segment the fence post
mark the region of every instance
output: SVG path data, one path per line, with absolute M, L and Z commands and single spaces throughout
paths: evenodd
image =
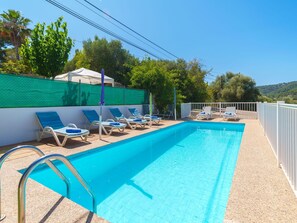
M 126 87 L 124 87 L 123 92 L 123 104 L 126 105 Z
M 260 116 L 259 107 L 260 109 L 259 103 L 261 102 L 256 102 L 256 107 L 257 115 L 257 119 L 260 120 Z
M 81 106 L 81 81 L 79 78 L 79 82 L 78 86 L 79 84 L 78 95 L 78 106 Z
M 188 117 L 192 118 L 191 114 L 192 116 L 192 102 L 190 102 L 189 105 L 190 109 L 188 110 L 190 111 Z
M 221 102 L 219 102 L 219 106 L 220 116 L 221 118 Z
M 277 116 L 276 120 L 277 124 L 276 122 L 277 130 L 277 140 L 276 138 L 277 144 L 277 167 L 280 167 L 279 154 L 279 103 L 277 100 Z
M 280 149 L 279 143 L 280 139 L 279 141 L 280 136 L 278 135 L 280 135 L 279 130 L 279 108 L 281 103 L 286 103 L 283 101 L 277 101 L 277 121 L 276 119 L 277 124 L 276 122 L 277 128 L 277 167 L 280 167 L 280 154 L 279 149 Z
M 267 102 L 264 102 L 263 107 L 263 122 L 264 136 L 266 136 L 266 113 L 265 115 L 266 106 Z

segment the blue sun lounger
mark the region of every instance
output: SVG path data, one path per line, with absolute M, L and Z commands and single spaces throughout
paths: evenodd
M 36 115 L 41 129 L 38 135 L 38 139 L 36 140 L 40 141 L 45 134 L 51 134 L 54 138 L 56 142 L 59 146 L 63 146 L 65 145 L 68 138 L 81 137 L 85 142 L 87 139 L 88 134 L 89 136 L 89 131 L 85 129 L 81 129 L 76 127 L 76 125 L 71 123 L 66 126 L 65 127 L 57 113 L 58 112 L 36 112 Z M 58 137 L 58 136 L 62 136 L 64 137 L 62 142 L 61 143 Z
M 101 127 L 102 129 L 105 134 L 109 135 L 114 131 L 112 130 L 117 129 L 121 132 L 124 132 L 125 128 L 127 125 L 123 123 L 117 122 L 112 121 L 114 120 L 109 120 L 101 122 Z M 89 131 L 92 126 L 99 126 L 100 125 L 99 116 L 95 110 L 83 110 L 83 113 L 88 121 L 90 125 L 89 126 Z
M 124 116 L 118 108 L 109 108 L 110 113 L 112 114 L 116 121 L 120 122 L 125 123 L 132 129 L 136 129 L 137 127 L 138 126 L 142 128 L 145 128 L 147 121 L 140 118 L 131 117 L 127 118 Z
M 134 118 L 139 118 L 144 119 L 149 122 L 151 121 L 156 124 L 160 124 L 159 123 L 161 120 L 161 118 L 157 116 L 153 115 L 151 116 L 148 114 L 144 115 L 144 116 L 140 114 L 140 113 L 137 108 L 128 108 L 129 112 L 131 113 Z

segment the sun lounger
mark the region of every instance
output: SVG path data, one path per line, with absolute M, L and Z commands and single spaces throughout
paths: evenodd
M 196 118 L 199 120 L 203 119 L 207 119 L 207 120 L 211 118 L 212 116 L 211 110 L 211 106 L 207 106 L 203 107 L 203 110 L 198 114 L 197 114 Z
M 161 120 L 161 118 L 157 116 L 153 115 L 151 116 L 148 114 L 144 115 L 144 116 L 140 114 L 140 113 L 137 108 L 128 108 L 129 112 L 131 113 L 134 118 L 140 118 L 145 120 L 149 122 L 151 121 L 156 124 L 160 124 L 159 123 Z
M 226 107 L 226 108 L 225 112 L 223 116 L 224 120 L 227 120 L 232 119 L 237 120 L 238 118 L 236 112 L 236 108 L 234 107 Z
M 145 126 L 147 123 L 147 121 L 140 118 L 136 118 L 132 116 L 133 117 L 126 118 L 121 112 L 118 108 L 109 108 L 110 113 L 112 114 L 116 121 L 120 122 L 125 123 L 132 129 L 136 129 L 137 127 L 138 126 L 142 128 L 145 128 Z
M 81 129 L 76 127 L 76 125 L 71 123 L 66 126 L 65 127 L 57 113 L 58 112 L 36 112 L 36 114 L 41 130 L 38 135 L 38 139 L 36 140 L 40 141 L 42 138 L 44 134 L 50 134 L 52 135 L 59 146 L 64 146 L 68 138 L 81 137 L 85 142 L 87 139 L 88 134 L 89 136 L 89 131 L 85 129 Z M 62 142 L 61 143 L 58 137 L 58 136 L 62 136 L 64 137 Z
M 112 120 L 108 120 L 101 122 L 101 127 L 104 133 L 108 135 L 109 135 L 114 131 L 112 130 L 117 129 L 121 132 L 124 132 L 125 128 L 127 125 L 123 123 L 117 122 L 111 119 Z M 99 116 L 95 110 L 83 110 L 83 114 L 84 114 L 89 123 L 89 130 L 90 130 L 92 126 L 99 126 L 100 125 Z

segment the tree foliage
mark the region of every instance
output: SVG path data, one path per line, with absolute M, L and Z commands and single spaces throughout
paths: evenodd
M 68 31 L 66 22 L 63 22 L 63 18 L 61 17 L 55 22 L 46 27 L 45 23 L 41 24 L 38 23 L 32 31 L 30 39 L 27 39 L 25 43 L 22 45 L 21 52 L 24 59 L 32 68 L 33 72 L 43 76 L 50 77 L 54 78 L 57 75 L 62 72 L 65 65 L 68 59 L 69 54 L 71 49 L 73 45 L 73 41 L 68 35 Z
M 6 54 L 6 46 L 5 42 L 1 37 L 0 35 L 0 64 L 2 64 L 4 62 Z
M 172 104 L 173 98 L 173 93 L 174 83 L 165 67 L 161 62 L 147 59 L 143 61 L 138 65 L 133 68 L 131 72 L 132 75 L 131 80 L 131 87 L 144 89 L 147 90 L 153 94 L 155 99 L 155 103 L 157 108 L 162 111 L 167 105 Z
M 256 84 L 254 80 L 247 76 L 240 74 L 235 74 L 231 72 L 228 72 L 224 75 L 218 76 L 214 82 L 210 85 L 210 90 L 212 95 L 212 99 L 215 101 L 228 101 L 237 102 L 244 101 L 242 102 L 256 101 L 260 95 L 259 91 L 256 87 Z
M 13 74 L 19 74 L 28 73 L 30 69 L 28 67 L 22 60 L 7 60 L 1 64 L 0 73 Z
M 202 67 L 198 61 L 194 60 L 188 63 L 184 60 L 180 59 L 176 61 L 154 60 L 147 58 L 133 68 L 131 72 L 131 86 L 145 89 L 153 93 L 158 110 L 164 110 L 167 105 L 173 105 L 173 89 L 175 86 L 177 93 L 177 103 L 195 101 L 204 101 L 208 98 L 206 82 L 204 82 L 204 78 L 207 73 Z
M 202 66 L 199 61 L 195 60 L 188 62 L 182 59 L 179 59 L 175 61 L 163 61 L 165 64 L 170 75 L 174 82 L 174 86 L 176 87 L 177 91 L 177 104 L 180 104 L 182 102 L 194 102 L 201 101 L 201 102 L 205 101 L 208 97 L 207 89 L 207 85 L 204 80 L 205 76 L 208 72 L 202 68 Z
M 109 42 L 104 38 L 101 39 L 97 36 L 95 36 L 94 40 L 89 39 L 89 40 L 83 42 L 83 50 L 77 50 L 75 55 L 73 59 L 66 64 L 64 71 L 66 72 L 83 67 L 88 68 L 95 71 L 100 72 L 103 67 L 107 75 L 115 79 L 115 81 L 120 83 L 126 86 L 130 84 L 130 78 L 129 73 L 134 65 L 138 63 L 138 60 L 127 51 L 128 50 L 123 49 L 121 42 L 116 40 L 113 40 Z
M 23 17 L 19 11 L 11 10 L 6 11 L 8 12 L 3 12 L 0 16 L 0 33 L 1 39 L 5 41 L 8 44 L 14 45 L 13 46 L 15 50 L 15 56 L 18 61 L 20 59 L 19 52 L 19 48 L 24 41 L 26 37 L 30 35 L 31 30 L 27 27 L 31 21 L 30 19 Z

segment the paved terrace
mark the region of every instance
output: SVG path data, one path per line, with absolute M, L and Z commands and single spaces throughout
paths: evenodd
M 277 168 L 274 155 L 257 120 L 241 120 L 246 126 L 242 142 L 230 196 L 225 217 L 225 222 L 233 223 L 238 222 L 296 222 L 297 216 L 297 200 L 290 187 L 281 169 Z M 27 222 L 98 222 L 103 223 L 108 222 L 101 218 L 88 212 L 87 210 L 36 182 L 29 179 L 27 185 L 27 213 L 26 211 Z M 3 223 L 17 222 L 17 186 L 20 176 L 17 170 L 24 168 L 38 157 L 32 152 L 28 151 L 21 151 L 10 158 L 3 166 L 2 183 L 2 210 L 7 216 Z M 138 135 L 157 130 L 178 123 L 174 121 L 163 121 L 162 125 L 142 130 L 126 130 L 124 135 L 118 133 L 111 136 L 103 136 L 103 141 L 98 141 L 98 135 L 94 131 L 87 143 L 83 142 L 78 138 L 73 140 L 69 139 L 65 147 L 57 147 L 53 139 L 42 140 L 41 143 L 33 142 L 25 143 L 36 145 L 46 153 L 60 153 L 64 155 L 69 155 L 84 151 Z M 0 148 L 2 153 L 14 146 L 9 146 Z M 221 119 L 216 119 L 212 121 L 221 121 Z

